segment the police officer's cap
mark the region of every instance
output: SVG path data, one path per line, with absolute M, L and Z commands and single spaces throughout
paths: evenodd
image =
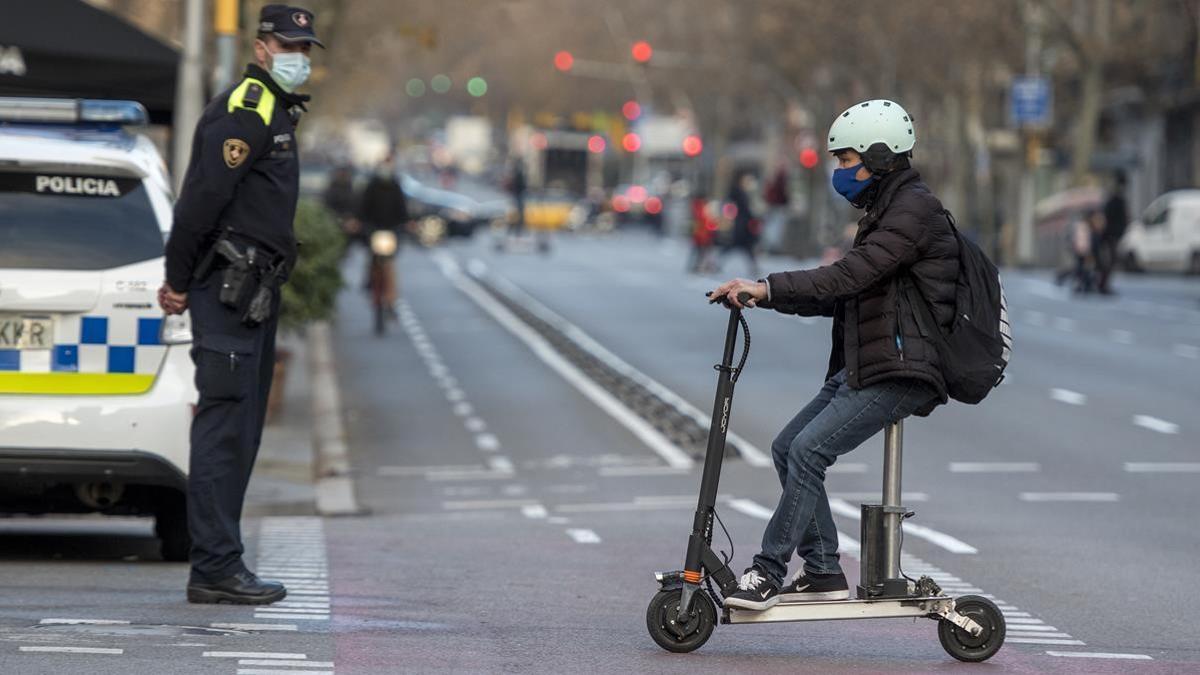
M 309 42 L 325 48 L 324 44 L 316 38 L 313 28 L 314 14 L 308 10 L 298 7 L 279 4 L 268 4 L 263 7 L 260 13 L 259 32 L 272 34 L 283 42 Z

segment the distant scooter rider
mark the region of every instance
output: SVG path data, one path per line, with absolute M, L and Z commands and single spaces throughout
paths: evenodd
M 772 308 L 784 314 L 833 317 L 832 348 L 825 384 L 816 397 L 785 426 L 771 446 L 774 462 L 783 492 L 762 539 L 762 548 L 738 583 L 740 591 L 725 599 L 726 606 L 764 610 L 781 601 L 835 600 L 849 598 L 848 584 L 839 564 L 837 533 L 823 483 L 828 467 L 888 425 L 912 414 L 924 416 L 948 399 L 932 331 L 949 329 L 955 308 L 955 284 L 959 267 L 957 240 L 941 205 L 909 163 L 916 136 L 911 116 L 896 102 L 872 99 L 849 108 L 835 120 L 828 134 L 828 149 L 839 161 L 831 179 L 836 190 L 856 207 L 865 210 L 852 247 L 838 262 L 820 268 L 771 274 L 759 282 L 735 278 L 713 292 L 739 307 L 738 293 L 750 293 L 749 304 Z M 924 326 L 912 304 L 915 291 L 928 303 L 939 326 Z M 784 587 L 787 565 L 794 551 L 804 560 L 803 569 Z

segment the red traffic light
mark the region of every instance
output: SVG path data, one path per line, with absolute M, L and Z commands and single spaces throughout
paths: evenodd
M 703 144 L 701 138 L 697 135 L 689 135 L 684 140 L 682 146 L 683 151 L 687 156 L 692 157 L 698 156 L 703 151 Z
M 813 169 L 819 162 L 819 156 L 816 150 L 812 148 L 805 148 L 800 152 L 799 159 L 801 165 L 806 169 Z
M 631 132 L 626 134 L 623 138 L 622 143 L 624 150 L 631 153 L 638 151 L 641 147 L 642 141 L 639 135 Z
M 622 105 L 622 115 L 628 120 L 632 121 L 637 119 L 641 114 L 641 109 L 640 104 L 633 100 L 631 100 Z
M 554 67 L 560 71 L 565 72 L 570 70 L 573 66 L 574 59 L 572 54 L 567 51 L 558 51 L 554 57 Z
M 648 63 L 654 53 L 651 45 L 645 40 L 634 43 L 631 49 L 632 56 L 634 60 L 640 63 Z
M 596 135 L 592 135 L 588 140 L 587 146 L 589 151 L 596 154 L 603 153 L 606 147 L 606 141 L 602 136 Z

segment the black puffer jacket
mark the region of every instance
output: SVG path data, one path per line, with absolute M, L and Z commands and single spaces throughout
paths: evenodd
M 901 278 L 908 277 L 932 308 L 941 330 L 948 330 L 954 313 L 956 280 L 959 268 L 957 241 L 939 200 L 930 192 L 914 169 L 906 168 L 884 177 L 865 216 L 861 219 L 853 247 L 837 262 L 817 269 L 769 274 L 770 300 L 762 304 L 788 314 L 834 316 L 832 351 L 827 378 L 846 368 L 849 387 L 860 388 L 888 379 L 915 378 L 936 386 L 943 404 L 947 399 L 935 345 L 929 338 L 935 328 L 922 325 L 908 295 L 901 292 Z M 916 414 L 928 414 L 934 405 Z

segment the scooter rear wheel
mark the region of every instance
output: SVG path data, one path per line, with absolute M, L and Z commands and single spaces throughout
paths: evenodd
M 993 656 L 1002 646 L 1006 633 L 1006 623 L 1002 613 L 993 602 L 980 596 L 968 595 L 956 599 L 955 608 L 958 613 L 969 617 L 984 628 L 978 636 L 974 636 L 947 620 L 939 620 L 938 631 L 940 642 L 948 654 L 961 661 L 968 662 L 981 662 Z
M 658 592 L 649 603 L 646 618 L 648 631 L 653 640 L 665 650 L 677 653 L 686 653 L 696 650 L 704 644 L 710 636 L 716 623 L 716 608 L 706 592 L 700 591 L 693 596 L 692 607 L 688 621 L 684 624 L 678 623 L 678 613 L 682 592 L 677 589 Z

